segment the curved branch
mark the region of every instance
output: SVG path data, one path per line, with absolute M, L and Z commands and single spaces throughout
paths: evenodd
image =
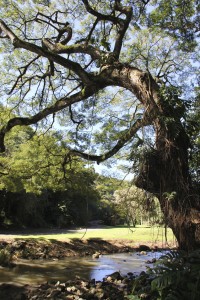
M 92 45 L 83 44 L 65 45 L 60 44 L 62 43 L 57 43 L 53 44 L 52 42 L 51 47 L 51 51 L 55 52 L 57 54 L 67 54 L 80 53 L 84 53 L 90 55 L 92 59 L 100 59 L 104 54 L 105 56 L 106 52 L 98 49 L 92 46 Z M 45 41 L 45 39 L 42 40 Z
M 100 155 L 93 155 L 85 153 L 76 150 L 72 150 L 69 152 L 73 155 L 76 155 L 81 157 L 87 160 L 94 161 L 98 162 L 96 163 L 98 164 L 106 160 L 111 157 L 115 154 L 135 135 L 140 128 L 151 124 L 152 120 L 148 118 L 148 117 L 144 115 L 143 119 L 139 119 L 123 134 L 122 138 L 118 140 L 117 144 L 109 151 L 104 154 Z
M 14 40 L 18 38 L 17 37 L 9 27 L 1 20 L 0 21 L 0 34 L 4 33 L 5 34 L 4 38 L 5 37 L 10 39 L 13 44 L 14 42 Z
M 56 39 L 56 43 L 60 42 L 63 45 L 65 45 L 71 40 L 72 36 L 72 29 L 68 22 L 66 22 L 65 26 L 57 31 L 59 31 L 59 33 Z M 62 41 L 60 41 L 61 39 L 62 36 L 63 38 Z M 67 34 L 68 35 L 64 37 L 63 36 Z
M 57 63 L 62 66 L 71 70 L 78 75 L 85 85 L 86 84 L 91 84 L 90 79 L 87 72 L 77 63 L 58 55 L 41 47 L 31 43 L 22 40 L 17 37 L 1 19 L 0 22 L 0 28 L 5 35 L 10 39 L 12 43 L 15 48 L 20 48 L 25 49 L 31 52 L 47 58 L 51 61 Z
M 120 20 L 119 18 L 112 15 L 108 15 L 102 14 L 93 9 L 89 4 L 88 0 L 82 0 L 83 3 L 87 11 L 91 14 L 95 16 L 100 20 L 106 20 L 111 22 L 115 24 L 117 24 L 121 21 Z
M 10 131 L 13 127 L 18 126 L 26 126 L 35 124 L 42 120 L 48 116 L 55 113 L 60 111 L 67 107 L 71 106 L 73 104 L 81 101 L 86 99 L 91 96 L 95 93 L 101 88 L 99 86 L 99 88 L 95 86 L 89 86 L 91 87 L 87 87 L 83 90 L 69 97 L 64 97 L 55 102 L 56 103 L 42 110 L 36 114 L 30 117 L 15 117 L 9 120 L 6 125 L 1 128 L 0 133 L 0 152 L 4 152 L 5 148 L 4 141 L 6 133 Z
M 114 11 L 115 10 L 121 12 L 121 13 L 126 15 L 125 19 L 120 18 L 113 15 L 105 15 L 98 12 L 92 8 L 89 4 L 88 0 L 82 0 L 85 6 L 87 11 L 91 14 L 95 16 L 100 20 L 110 21 L 111 22 L 117 26 L 117 35 L 113 52 L 115 59 L 119 58 L 123 42 L 123 39 L 128 28 L 132 17 L 133 13 L 132 7 L 128 6 L 125 6 L 121 5 L 120 1 L 115 1 Z

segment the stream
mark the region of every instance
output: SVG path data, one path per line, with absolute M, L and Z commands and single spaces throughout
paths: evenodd
M 103 255 L 98 259 L 92 258 L 91 257 L 77 258 L 72 257 L 59 260 L 17 260 L 15 268 L 8 268 L 0 267 L 0 283 L 32 284 L 36 284 L 53 281 L 66 281 L 72 279 L 77 276 L 87 280 L 89 279 L 102 280 L 107 275 L 111 274 L 116 271 L 120 271 L 123 276 L 129 272 L 138 274 L 139 273 L 146 270 L 146 260 L 158 259 L 164 253 L 158 252 L 147 252 L 145 256 L 135 252 L 133 253 L 126 253 Z

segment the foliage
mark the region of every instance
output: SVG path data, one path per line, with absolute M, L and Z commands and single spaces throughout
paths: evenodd
M 151 284 L 152 291 L 157 291 L 159 295 L 159 299 L 172 299 L 176 300 L 180 299 L 182 300 L 191 299 L 195 300 L 199 299 L 200 295 L 200 251 L 196 250 L 188 254 L 184 252 L 170 252 L 165 255 L 157 262 L 155 267 L 151 271 L 155 277 Z
M 139 300 L 140 298 L 136 295 L 129 295 L 128 294 L 127 299 L 132 300 Z
M 23 135 L 27 133 L 18 131 L 11 133 L 15 136 L 8 137 L 8 151 L 5 155 L 1 157 L 1 167 L 2 171 L 1 182 L 1 188 L 16 192 L 21 190 L 25 190 L 28 192 L 40 193 L 43 189 L 62 190 L 66 189 L 73 176 L 76 176 L 78 182 L 79 174 L 84 168 L 84 163 L 72 159 L 68 156 L 63 144 L 61 142 L 58 135 L 52 133 L 48 135 L 38 134 L 31 139 L 24 138 Z M 19 142 L 15 138 L 20 139 L 21 136 L 24 140 Z
M 80 190 L 76 190 L 76 188 L 66 191 L 60 191 L 54 192 L 51 190 L 47 191 L 43 191 L 39 196 L 32 193 L 19 192 L 17 193 L 9 192 L 4 190 L 0 192 L 1 201 L 0 204 L 0 226 L 11 228 L 18 227 L 35 228 L 52 227 L 56 227 L 60 228 L 73 225 L 87 225 L 89 220 L 94 219 L 96 211 L 98 211 L 97 205 L 99 197 L 94 188 L 90 187 L 86 195 Z
M 195 300 L 199 299 L 200 293 L 200 250 L 196 250 L 191 252 L 187 253 L 183 251 L 170 251 L 157 260 L 153 267 L 148 268 L 147 272 L 141 272 L 141 274 L 135 278 L 133 285 L 133 290 L 132 295 L 139 299 L 164 300 L 186 300 L 191 299 Z
M 140 224 L 144 222 L 155 224 L 161 223 L 162 219 L 161 213 L 158 200 L 149 193 L 145 192 L 144 190 L 140 189 L 135 186 L 130 186 L 129 188 L 117 190 L 115 191 L 114 196 L 115 200 L 114 201 L 116 205 L 120 208 L 124 215 L 127 224 L 133 225 Z
M 124 215 L 120 208 L 116 205 L 115 200 L 115 194 L 116 190 L 120 189 L 120 188 L 128 186 L 130 184 L 126 181 L 122 181 L 115 178 L 108 177 L 102 176 L 98 176 L 95 183 L 96 185 L 96 189 L 100 196 L 100 200 L 98 206 L 98 215 L 99 219 L 103 220 L 104 224 L 109 226 L 110 225 L 117 225 L 124 224 Z
M 8 151 L 0 158 L 2 171 L 0 179 L 1 189 L 1 201 L 0 205 L 1 215 L 1 224 L 10 223 L 17 226 L 39 227 L 50 226 L 62 226 L 71 225 L 77 222 L 77 224 L 84 224 L 89 216 L 86 208 L 87 202 L 91 203 L 93 200 L 95 206 L 96 202 L 99 197 L 94 186 L 95 175 L 92 169 L 86 169 L 85 164 L 78 159 L 73 160 L 68 157 L 64 148 L 64 143 L 60 141 L 60 135 L 51 133 L 44 136 L 37 134 L 30 140 L 30 136 L 34 132 L 28 127 L 22 130 L 15 129 L 7 138 L 7 143 Z
M 198 24 L 197 26 L 194 24 L 198 23 L 198 16 L 197 18 L 199 8 L 197 2 L 193 0 L 188 3 L 188 1 L 176 0 L 171 1 L 167 2 L 163 0 L 158 2 L 157 0 L 153 2 L 158 6 L 150 12 L 149 19 L 149 25 L 152 27 L 157 27 L 159 26 L 171 35 L 176 38 L 180 39 L 180 44 L 179 46 L 185 50 L 190 51 L 196 46 L 195 36 L 198 31 Z M 195 11 L 197 14 L 195 18 L 194 17 Z
M 86 208 L 92 201 L 94 208 L 99 197 L 94 186 L 95 175 L 92 169 L 86 169 L 85 164 L 80 159 L 69 157 L 64 146 L 66 144 L 61 139 L 59 133 L 50 132 L 45 135 L 34 132 L 29 126 L 21 130 L 16 128 L 8 135 L 6 140 L 7 146 L 7 152 L 0 157 L 1 178 L 0 176 L 1 196 L 0 210 L 1 212 L 1 224 L 9 223 L 13 225 L 31 227 L 57 226 L 60 227 L 75 224 L 86 224 L 87 219 L 91 217 L 91 210 Z M 7 115 L 4 109 L 4 114 L 0 114 L 3 118 Z

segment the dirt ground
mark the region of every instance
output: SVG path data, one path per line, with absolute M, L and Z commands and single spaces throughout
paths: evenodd
M 26 259 L 50 259 L 54 258 L 61 259 L 65 257 L 80 256 L 85 256 L 92 255 L 96 253 L 106 254 L 110 253 L 129 252 L 136 250 L 143 251 L 141 250 L 158 249 L 158 245 L 152 247 L 152 245 L 145 245 L 135 244 L 131 241 L 125 240 L 103 240 L 98 238 L 85 240 L 77 239 L 70 240 L 64 241 L 51 240 L 37 239 L 24 239 L 0 238 L 0 250 L 3 249 L 12 255 L 12 260 L 14 261 L 21 258 Z

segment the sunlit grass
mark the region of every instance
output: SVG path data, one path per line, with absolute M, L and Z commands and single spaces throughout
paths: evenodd
M 165 235 L 165 229 L 162 227 L 147 227 L 137 226 L 136 228 L 122 227 L 110 227 L 94 229 L 78 229 L 75 231 L 65 229 L 59 231 L 62 233 L 54 234 L 56 233 L 48 234 L 14 235 L 13 234 L 12 238 L 37 238 L 52 239 L 59 240 L 63 241 L 69 239 L 87 239 L 96 238 L 108 240 L 117 240 L 119 239 L 130 240 L 136 243 L 146 242 L 150 242 L 155 243 L 157 242 L 166 244 Z M 167 241 L 170 243 L 174 243 L 175 239 L 171 230 L 172 229 L 167 229 Z

